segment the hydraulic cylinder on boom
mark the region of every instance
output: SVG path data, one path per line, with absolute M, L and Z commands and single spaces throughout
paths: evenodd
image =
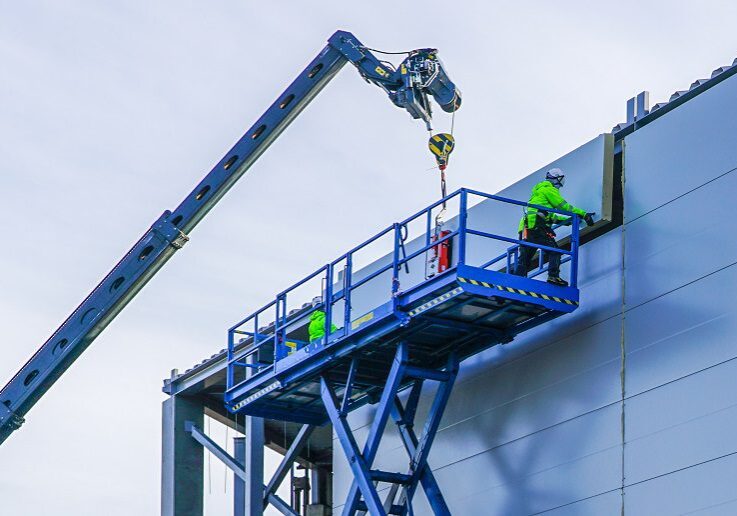
M 434 49 L 426 48 L 406 52 L 407 57 L 396 67 L 379 59 L 352 34 L 339 30 L 330 37 L 325 47 L 180 204 L 173 210 L 165 211 L 62 324 L 5 386 L 0 392 L 0 444 L 23 423 L 25 415 L 173 254 L 189 240 L 189 233 L 281 133 L 347 62 L 352 63 L 366 81 L 381 87 L 395 105 L 406 110 L 413 118 L 423 120 L 431 130 L 432 112 L 429 97 L 433 97 L 445 112 L 455 112 L 461 105 L 461 94 L 449 78 Z

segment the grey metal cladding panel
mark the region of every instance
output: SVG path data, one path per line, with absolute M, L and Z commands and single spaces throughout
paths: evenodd
M 729 515 L 733 516 L 737 514 L 737 497 L 733 500 L 725 502 L 719 502 L 708 507 L 702 508 L 684 514 L 695 516 L 722 516 Z
M 571 203 L 587 211 L 597 212 L 597 218 L 604 217 L 611 220 L 611 191 L 612 165 L 611 161 L 613 140 L 612 135 L 600 135 L 557 160 L 534 172 L 499 192 L 499 196 L 527 202 L 533 187 L 545 178 L 546 171 L 553 167 L 560 167 L 566 174 L 566 183 L 562 191 L 563 196 Z M 522 207 L 485 199 L 468 210 L 468 227 L 474 229 L 516 238 L 518 225 L 523 213 Z M 510 244 L 479 237 L 470 237 L 468 241 L 466 257 L 468 265 L 480 265 L 492 258 L 504 253 Z M 571 233 L 569 228 L 562 227 L 557 230 L 559 239 Z
M 574 312 L 527 332 L 512 343 L 504 346 L 496 346 L 464 361 L 430 459 L 433 464 L 442 465 L 444 457 L 453 460 L 488 448 L 594 409 L 617 399 L 621 388 L 619 370 L 621 319 L 611 315 L 619 313 L 621 296 L 621 230 L 615 230 L 583 246 L 581 282 L 582 307 Z M 390 423 L 378 459 L 389 468 L 389 461 L 405 461 L 399 440 Z M 336 450 L 334 484 L 337 501 L 348 487 L 350 474 L 337 442 L 333 445 Z M 358 442 L 363 443 L 374 413 L 373 407 L 365 407 L 350 414 L 349 421 L 357 433 Z M 428 398 L 425 394 L 418 416 L 418 422 L 425 414 Z M 495 431 L 479 432 L 475 428 L 488 428 Z M 466 428 L 475 427 L 468 438 Z
M 737 477 L 737 454 L 735 454 L 679 471 L 634 485 L 628 485 L 625 489 L 625 515 L 630 516 L 669 516 L 679 514 L 712 514 L 726 515 L 736 513 L 726 510 L 737 499 L 735 484 Z
M 627 307 L 635 306 L 697 279 L 737 261 L 737 240 L 725 232 L 725 222 L 734 219 L 734 193 L 737 189 L 737 172 L 732 172 L 628 224 L 625 230 L 625 257 L 626 303 Z
M 615 405 L 566 423 L 445 467 L 435 466 L 435 476 L 440 486 L 453 486 L 443 491 L 453 514 L 479 514 L 479 506 L 484 508 L 483 514 L 502 515 L 532 514 L 557 507 L 618 488 L 621 484 L 621 450 L 619 438 L 620 405 Z M 598 448 L 599 452 L 589 453 L 591 448 Z M 595 446 L 587 445 L 597 441 Z
M 616 402 L 620 394 L 619 325 L 615 318 L 569 338 L 505 365 L 486 375 L 479 375 L 457 385 L 454 390 L 433 449 L 433 460 L 437 465 L 450 463 L 531 435 L 542 430 Z
M 431 463 L 435 468 L 458 462 L 517 441 L 528 439 L 557 425 L 572 428 L 576 426 L 572 421 L 593 417 L 592 413 L 620 400 L 620 343 L 621 323 L 619 318 L 612 318 L 556 343 L 539 349 L 490 371 L 460 380 L 453 391 L 430 457 Z M 393 470 L 406 468 L 407 459 L 393 425 L 389 425 L 375 464 L 382 469 Z M 618 424 L 609 429 L 612 433 L 603 441 L 580 441 L 573 454 L 593 454 L 620 438 Z M 417 415 L 417 429 L 421 427 L 427 412 L 431 388 L 424 396 Z M 366 408 L 350 420 L 354 424 L 367 424 L 372 420 L 373 408 Z M 559 461 L 565 462 L 576 458 L 566 455 L 573 450 L 550 443 L 554 453 L 560 454 Z M 336 474 L 334 485 L 335 492 L 340 493 L 348 487 L 349 481 Z M 364 426 L 356 430 L 357 442 L 364 443 L 368 428 Z M 345 458 L 336 459 L 335 469 L 348 473 Z
M 498 370 L 502 367 L 514 369 L 518 375 L 527 365 L 523 360 L 532 353 L 539 351 L 546 358 L 542 361 L 533 356 L 529 364 L 552 362 L 558 364 L 558 369 L 545 367 L 542 375 L 530 375 L 526 387 L 529 392 L 541 388 L 542 380 L 569 371 L 572 375 L 574 370 L 581 372 L 619 356 L 619 321 L 606 321 L 621 312 L 621 234 L 618 228 L 583 246 L 580 281 L 582 306 L 574 312 L 519 335 L 512 343 L 502 346 L 496 346 L 463 361 L 455 391 L 469 379 L 479 376 L 489 377 L 499 374 Z M 367 407 L 350 414 L 349 421 L 353 429 L 370 424 L 373 419 L 373 408 Z M 570 350 L 581 346 L 586 350 L 571 357 Z M 606 345 L 603 339 L 616 334 L 617 342 L 609 341 Z M 559 346 L 543 352 L 542 348 L 555 343 Z M 448 412 L 454 410 L 455 404 L 451 402 Z M 605 321 L 605 325 L 597 327 L 597 323 Z M 489 397 L 484 402 L 487 409 Z M 591 359 L 582 361 L 583 356 Z
M 737 357 L 737 305 L 734 299 L 734 287 L 737 283 L 737 265 L 734 265 L 627 312 L 624 318 L 627 356 L 626 394 L 630 396 L 732 358 Z
M 737 167 L 737 78 L 731 77 L 635 132 L 625 138 L 625 220 L 630 221 L 730 170 Z
M 616 490 L 559 507 L 539 513 L 548 516 L 621 516 L 622 504 L 622 496 L 620 491 Z
M 457 460 L 460 449 L 467 449 L 469 455 L 527 435 L 618 401 L 621 393 L 620 372 L 620 345 L 621 323 L 619 318 L 612 318 L 553 344 L 537 349 L 526 355 L 503 364 L 493 370 L 460 379 L 454 388 L 440 428 L 438 440 L 448 439 L 452 454 L 448 461 Z M 483 434 L 483 439 L 477 444 L 467 439 L 460 448 L 452 443 L 461 435 L 466 437 L 466 431 L 481 427 L 494 430 Z M 426 415 L 433 390 L 429 385 L 424 392 L 417 416 L 419 422 Z M 360 418 L 367 423 L 372 420 L 373 408 Z M 357 430 L 362 437 L 362 432 L 367 430 L 365 426 Z M 443 437 L 447 433 L 453 437 Z M 439 455 L 433 455 L 439 461 Z
M 576 311 L 535 328 L 517 336 L 512 343 L 504 346 L 497 346 L 464 361 L 459 381 L 469 376 L 495 374 L 491 372 L 497 366 L 520 358 L 535 350 L 569 337 L 621 313 L 622 283 L 621 261 L 622 261 L 620 229 L 616 229 L 583 246 L 581 250 L 581 264 L 579 281 L 581 305 Z
M 612 168 L 611 158 L 613 141 L 611 134 L 602 134 L 563 156 L 539 169 L 499 192 L 500 196 L 527 201 L 533 186 L 544 179 L 547 170 L 554 167 L 561 168 L 566 175 L 565 186 L 561 192 L 568 201 L 575 205 L 588 210 L 596 211 L 598 215 L 610 215 L 611 206 L 603 204 L 612 202 L 604 188 L 610 188 Z
M 737 451 L 737 432 L 732 431 L 737 427 L 737 359 L 735 359 L 646 392 L 626 400 L 626 414 L 625 477 L 628 484 L 642 481 Z

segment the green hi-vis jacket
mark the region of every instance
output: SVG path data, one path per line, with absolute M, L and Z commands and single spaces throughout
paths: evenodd
M 325 334 L 325 319 L 326 315 L 324 311 L 320 310 L 317 310 L 311 314 L 308 328 L 309 338 L 310 342 L 322 338 Z M 331 333 L 336 330 L 336 326 L 331 323 Z
M 534 185 L 529 203 L 562 211 L 572 212 L 582 217 L 586 215 L 585 211 L 570 204 L 562 197 L 558 189 L 550 181 L 546 180 Z M 527 228 L 530 229 L 534 228 L 537 221 L 538 208 L 528 207 L 526 216 L 521 219 L 518 231 L 522 232 L 525 227 L 525 218 L 527 219 Z M 550 224 L 568 219 L 568 217 L 554 213 L 547 213 L 546 221 Z

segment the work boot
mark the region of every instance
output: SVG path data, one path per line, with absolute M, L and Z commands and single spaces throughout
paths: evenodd
M 557 286 L 562 286 L 566 287 L 569 285 L 567 281 L 562 279 L 559 277 L 548 277 L 547 282 Z

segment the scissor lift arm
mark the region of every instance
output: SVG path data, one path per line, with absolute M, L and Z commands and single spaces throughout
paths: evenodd
M 444 111 L 455 111 L 460 105 L 460 94 L 445 72 L 434 48 L 412 51 L 396 70 L 376 57 L 349 32 L 337 31 L 328 41 L 327 45 L 180 204 L 173 210 L 164 212 L 129 251 L 5 386 L 0 392 L 0 444 L 24 422 L 24 416 L 172 255 L 187 242 L 189 233 L 281 133 L 347 62 L 351 62 L 366 80 L 379 86 L 387 93 L 394 104 L 408 111 L 413 118 L 424 120 L 429 127 L 431 114 L 428 96 L 433 96 Z

